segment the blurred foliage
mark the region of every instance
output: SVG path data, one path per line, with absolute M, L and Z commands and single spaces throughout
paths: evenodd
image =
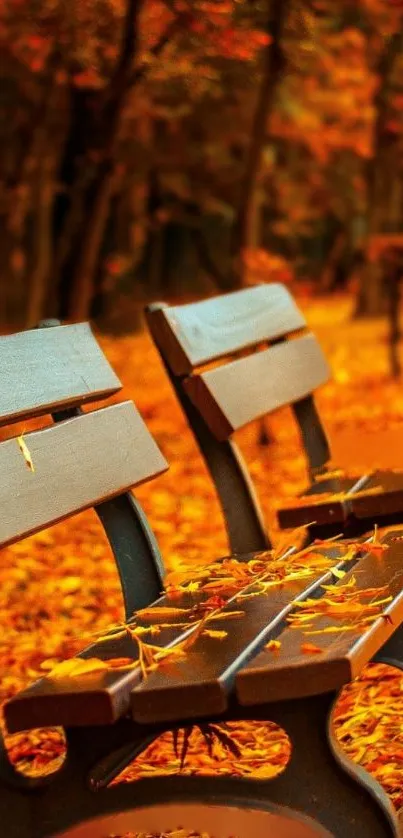
M 400 233 L 403 207 L 403 0 L 292 0 L 279 4 L 272 0 L 69 0 L 3 0 L 0 9 L 0 36 L 6 51 L 0 97 L 0 249 L 2 260 L 0 299 L 3 325 L 31 325 L 46 314 L 73 318 L 127 312 L 135 319 L 135 309 L 148 299 L 162 295 L 190 295 L 278 277 L 280 260 L 286 260 L 285 276 L 313 282 L 322 290 L 332 290 L 359 276 L 359 310 L 377 312 L 384 293 L 385 263 L 366 258 L 373 236 Z

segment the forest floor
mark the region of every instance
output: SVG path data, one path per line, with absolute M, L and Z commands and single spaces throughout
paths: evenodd
M 95 634 L 123 617 L 122 599 L 113 558 L 95 514 L 91 510 L 3 551 L 0 572 L 0 700 L 4 700 L 22 687 L 83 647 Z M 202 462 L 147 334 L 118 338 L 99 337 L 109 360 L 124 383 L 124 397 L 133 398 L 171 466 L 168 473 L 135 492 L 155 529 L 168 571 L 199 565 L 227 552 L 227 542 L 218 504 Z M 318 393 L 318 405 L 331 436 L 349 425 L 360 436 L 364 430 L 377 431 L 403 424 L 403 385 L 389 378 L 385 322 L 351 322 L 351 300 L 341 297 L 330 300 L 299 300 L 331 364 L 335 378 Z M 362 677 L 340 695 L 337 718 L 337 733 L 345 749 L 380 781 L 398 808 L 403 806 L 403 728 L 401 721 L 403 694 L 403 676 L 395 670 L 373 665 L 366 667 Z M 258 446 L 258 428 L 253 425 L 240 434 L 240 444 L 250 467 L 275 541 L 277 534 L 273 504 L 302 490 L 307 479 L 306 466 L 290 410 L 282 410 L 267 423 L 273 440 L 265 449 Z M 192 739 L 185 771 L 273 776 L 287 762 L 289 747 L 286 735 L 271 725 L 244 723 L 234 733 L 242 752 L 241 761 L 216 744 L 213 758 L 208 755 L 197 732 Z M 8 741 L 12 758 L 25 770 L 39 772 L 48 760 L 58 757 L 63 747 L 61 735 L 55 731 L 13 735 Z M 125 772 L 123 779 L 161 772 L 177 772 L 180 767 L 167 734 Z

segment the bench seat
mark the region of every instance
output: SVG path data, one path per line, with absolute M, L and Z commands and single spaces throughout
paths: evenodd
M 158 633 L 141 635 L 141 640 L 160 648 L 185 643 L 185 651 L 179 656 L 169 657 L 144 677 L 140 668 L 109 670 L 58 680 L 43 678 L 9 701 L 4 709 L 7 726 L 12 731 L 40 725 L 61 725 L 110 724 L 130 710 L 134 720 L 143 723 L 175 722 L 225 713 L 234 690 L 240 704 L 249 705 L 316 694 L 338 689 L 355 677 L 403 620 L 403 528 L 384 530 L 378 543 L 361 544 L 350 549 L 347 541 L 331 547 L 320 545 L 297 554 L 270 562 L 268 554 L 258 554 L 252 558 L 255 574 L 246 585 L 230 587 L 234 569 L 242 563 L 225 560 L 210 566 L 215 571 L 197 581 L 201 588 L 190 593 L 171 590 L 146 611 L 138 612 L 130 625 L 148 627 L 162 625 Z M 299 602 L 343 593 L 343 586 L 356 592 L 357 601 L 385 603 L 374 608 L 376 619 L 365 629 L 355 628 L 357 616 L 346 615 L 342 620 L 327 616 L 319 616 L 313 638 L 302 629 L 289 627 L 287 618 L 302 611 Z M 125 635 L 116 639 L 95 644 L 82 653 L 82 657 L 107 659 L 128 658 L 134 661 L 138 658 L 137 644 Z M 208 606 L 214 610 L 194 642 L 189 642 Z M 322 585 L 334 584 L 336 593 L 329 594 Z M 193 622 L 186 610 L 193 609 Z M 371 588 L 369 599 L 364 592 Z

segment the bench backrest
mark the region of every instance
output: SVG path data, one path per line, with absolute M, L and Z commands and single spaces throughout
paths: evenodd
M 316 338 L 308 331 L 305 319 L 287 289 L 278 283 L 258 286 L 196 303 L 170 307 L 163 304 L 155 304 L 147 309 L 147 320 L 152 334 L 215 482 L 224 511 L 232 549 L 237 552 L 262 549 L 268 544 L 260 510 L 238 452 L 230 438 L 234 431 L 282 406 L 291 405 L 300 428 L 311 471 L 322 469 L 330 456 L 327 439 L 314 404 L 313 392 L 330 377 L 330 370 Z M 202 367 L 213 362 L 221 362 L 206 370 Z
M 82 404 L 107 398 L 121 389 L 121 384 L 102 352 L 88 324 L 56 326 L 0 337 L 0 426 L 51 414 L 56 423 L 12 437 L 0 441 L 0 468 L 4 478 L 0 483 L 0 545 L 7 545 L 87 508 L 95 507 L 111 544 L 119 569 L 127 613 L 131 614 L 141 603 L 148 604 L 160 593 L 162 586 L 162 563 L 155 540 L 141 511 L 128 489 L 166 470 L 167 464 L 132 402 L 125 401 L 87 412 L 80 410 Z

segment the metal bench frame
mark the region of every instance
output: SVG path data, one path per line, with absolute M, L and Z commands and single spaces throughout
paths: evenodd
M 265 815 L 267 830 L 276 823 L 277 835 L 298 838 L 332 835 L 341 838 L 389 838 L 400 835 L 397 817 L 381 787 L 343 755 L 331 731 L 332 710 L 337 694 L 333 691 L 322 695 L 249 707 L 240 705 L 233 695 L 227 710 L 219 715 L 192 720 L 197 723 L 251 720 L 274 721 L 288 733 L 292 742 L 292 756 L 285 771 L 269 782 L 227 777 L 161 777 L 108 786 L 130 760 L 140 753 L 163 731 L 185 725 L 187 720 L 157 724 L 138 724 L 127 714 L 111 725 L 66 727 L 67 758 L 61 769 L 49 777 L 27 778 L 18 773 L 10 763 L 3 742 L 0 751 L 0 817 L 8 838 L 46 838 L 65 834 L 71 838 L 105 838 L 109 815 L 128 812 L 126 828 L 136 829 L 136 811 L 151 815 L 162 804 L 160 830 L 179 825 L 170 821 L 172 804 L 198 805 L 205 809 L 213 805 L 217 814 L 246 809 Z M 118 567 L 125 600 L 126 614 L 155 600 L 161 590 L 162 566 L 159 550 L 141 508 L 127 491 L 119 497 L 95 506 L 112 547 Z M 77 415 L 79 407 L 54 410 L 54 418 L 57 423 Z M 138 578 L 147 580 L 139 591 Z M 218 833 L 216 838 L 227 838 Z

